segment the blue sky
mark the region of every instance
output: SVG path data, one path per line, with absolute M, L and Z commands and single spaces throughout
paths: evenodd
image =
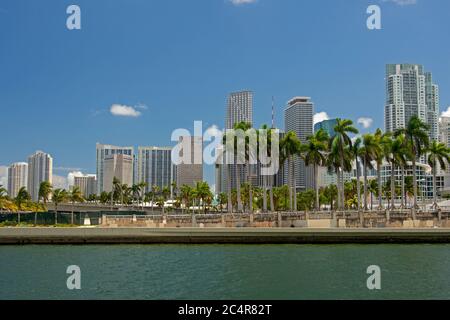
M 448 40 L 450 5 L 449 0 L 245 0 L 132 0 L 60 1 L 3 0 L 0 4 L 0 115 L 3 138 L 0 143 L 0 167 L 23 160 L 37 149 L 53 154 L 56 175 L 66 176 L 69 170 L 78 168 L 87 173 L 95 172 L 95 142 L 122 145 L 171 145 L 170 134 L 176 128 L 192 128 L 194 120 L 203 120 L 205 127 L 216 125 L 223 128 L 227 93 L 248 88 L 255 93 L 254 115 L 256 125 L 271 122 L 271 97 L 275 95 L 277 124 L 283 128 L 283 107 L 290 97 L 300 95 L 311 96 L 316 106 L 316 112 L 325 112 L 331 117 L 346 117 L 357 121 L 361 116 L 373 119 L 372 129 L 383 126 L 384 73 L 385 63 L 421 63 L 432 73 L 441 90 L 441 109 L 450 105 L 450 44 Z M 366 9 L 372 3 L 382 8 L 382 30 L 369 31 L 366 26 Z M 66 27 L 66 7 L 74 3 L 81 7 L 82 29 L 69 31 Z M 134 107 L 135 117 L 113 115 L 110 111 L 112 105 Z M 206 169 L 206 178 L 213 183 L 212 170 Z

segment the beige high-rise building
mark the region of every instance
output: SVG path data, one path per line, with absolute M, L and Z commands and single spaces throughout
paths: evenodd
M 106 191 L 103 185 L 105 169 L 105 158 L 117 154 L 122 154 L 127 155 L 133 157 L 134 155 L 134 147 L 122 147 L 118 146 L 108 145 L 97 143 L 96 146 L 96 165 L 97 187 L 97 194 L 100 195 L 104 191 Z
M 78 187 L 80 190 L 84 198 L 87 198 L 93 194 L 97 194 L 97 180 L 95 175 L 77 175 L 75 176 L 74 177 L 74 186 Z
M 52 184 L 53 178 L 52 174 L 53 168 L 53 161 L 52 157 L 48 154 L 41 151 L 38 151 L 34 154 L 28 157 L 28 180 L 27 182 L 28 188 L 27 188 L 32 200 L 37 202 L 39 199 L 39 192 L 40 184 L 46 181 Z
M 8 169 L 8 193 L 11 198 L 15 198 L 22 187 L 27 187 L 28 175 L 28 164 L 23 162 L 18 162 L 20 163 L 15 163 L 11 165 Z
M 186 150 L 191 153 L 190 160 L 191 158 L 190 164 L 185 163 L 176 166 L 176 182 L 178 187 L 185 185 L 191 186 L 195 186 L 197 182 L 203 181 L 203 137 L 192 137 L 188 136 L 186 137 L 181 137 L 180 142 L 182 143 L 183 151 L 184 153 Z
M 111 192 L 113 188 L 113 179 L 116 178 L 123 184 L 127 184 L 130 187 L 133 183 L 133 163 L 134 161 L 133 156 L 122 154 L 115 154 L 104 157 L 104 162 L 103 186 L 103 190 L 107 192 Z

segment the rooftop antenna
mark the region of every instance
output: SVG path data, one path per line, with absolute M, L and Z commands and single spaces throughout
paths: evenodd
M 272 95 L 272 129 L 276 128 L 275 127 L 274 118 L 275 117 L 274 112 L 274 98 Z

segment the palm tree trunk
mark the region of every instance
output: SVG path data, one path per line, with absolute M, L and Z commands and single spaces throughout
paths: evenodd
M 247 161 L 246 166 L 247 181 L 249 185 L 249 209 L 250 213 L 253 213 L 253 197 L 252 188 L 252 184 L 250 180 L 250 166 L 248 162 Z
M 74 222 L 74 202 L 72 202 L 71 218 L 71 223 L 73 226 Z
M 378 199 L 379 205 L 378 210 L 382 210 L 383 209 L 382 196 L 382 192 L 381 175 L 381 164 L 377 162 L 377 172 L 378 190 Z
M 364 197 L 364 210 L 367 211 L 368 211 L 368 187 L 367 170 L 367 161 L 364 161 Z M 372 200 L 371 202 L 371 208 L 372 206 Z
M 338 211 L 341 207 L 341 203 L 340 188 L 341 188 L 340 181 L 340 172 L 339 168 L 336 168 L 337 181 L 336 185 L 337 189 L 337 209 Z
M 289 156 L 288 159 L 288 176 L 289 194 L 289 208 L 291 212 L 293 210 L 292 199 L 292 179 L 293 181 L 292 175 L 292 171 L 291 156 Z
M 412 158 L 413 158 L 412 161 L 413 179 L 413 192 L 414 196 L 413 203 L 413 207 L 412 211 L 413 219 L 416 220 L 417 201 L 417 186 L 416 167 L 416 158 L 415 153 Z
M 267 176 L 264 175 L 263 178 L 263 212 L 267 212 Z
M 345 211 L 346 207 L 345 190 L 345 172 L 343 168 L 342 170 L 341 179 L 341 183 L 342 201 L 342 210 Z
M 294 155 L 292 163 L 292 173 L 293 179 L 292 177 L 293 186 L 292 184 L 293 192 L 293 211 L 296 212 L 298 207 L 297 204 L 297 189 L 296 191 L 297 183 L 295 173 L 295 155 Z
M 236 164 L 236 178 L 237 200 L 238 210 L 236 210 L 240 213 L 242 213 L 243 210 L 243 206 L 241 198 L 241 188 L 240 173 L 239 166 L 240 165 Z
M 227 191 L 228 195 L 227 204 L 227 209 L 228 213 L 232 213 L 233 209 L 232 206 L 232 200 L 231 181 L 231 166 L 230 164 L 226 164 L 227 168 Z
M 269 183 L 269 188 L 270 204 L 271 212 L 274 212 L 275 211 L 274 202 L 273 192 L 273 188 L 272 183 L 273 183 L 272 179 Z
M 436 210 L 438 208 L 437 199 L 437 193 L 436 176 L 436 165 L 434 165 L 433 168 L 433 192 L 434 202 L 433 206 Z
M 403 210 L 406 206 L 405 199 L 405 182 L 404 171 L 404 167 L 402 164 L 401 169 L 401 189 L 402 187 L 401 196 L 401 207 Z
M 371 200 L 370 209 L 372 212 L 373 208 L 373 192 L 371 192 L 370 196 Z
M 314 164 L 314 177 L 315 181 L 314 181 L 316 197 L 316 211 L 320 211 L 320 202 L 319 195 L 318 178 L 318 171 L 317 164 Z
M 360 211 L 361 207 L 361 197 L 360 180 L 360 169 L 358 157 L 356 157 L 356 167 L 357 185 L 357 201 L 358 211 Z
M 416 160 L 414 155 L 412 163 L 413 165 L 413 183 L 414 201 L 413 203 L 414 207 L 414 211 L 413 209 L 414 215 L 417 208 L 417 183 L 416 166 Z
M 395 164 L 393 160 L 391 163 L 391 210 L 394 210 L 395 208 L 395 196 L 396 198 L 395 191 Z

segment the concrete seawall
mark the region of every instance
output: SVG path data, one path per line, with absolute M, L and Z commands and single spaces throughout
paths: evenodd
M 243 228 L 213 229 L 185 228 L 181 229 L 119 228 L 0 228 L 0 244 L 107 244 L 214 244 L 298 244 L 361 243 L 450 243 L 450 229 L 285 229 L 278 228 L 262 229 Z

